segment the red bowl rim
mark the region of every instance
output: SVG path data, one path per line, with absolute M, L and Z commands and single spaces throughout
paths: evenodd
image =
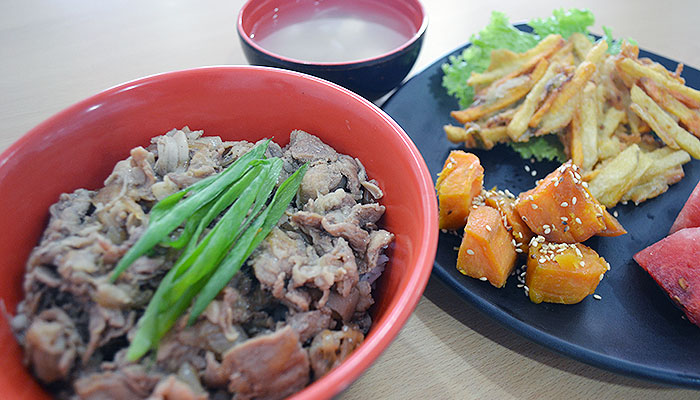
M 418 7 L 422 18 L 420 27 L 410 38 L 401 45 L 387 52 L 372 57 L 349 61 L 333 62 L 319 62 L 307 61 L 290 57 L 284 56 L 266 49 L 250 38 L 249 33 L 244 30 L 244 16 L 253 3 L 260 0 L 247 0 L 239 12 L 237 20 L 237 31 L 240 38 L 257 51 L 275 59 L 279 59 L 283 62 L 309 66 L 314 65 L 320 66 L 335 67 L 345 66 L 356 67 L 362 64 L 371 63 L 375 62 L 401 52 L 420 39 L 424 34 L 427 28 L 428 22 L 428 16 L 424 6 L 420 0 L 412 0 Z
M 152 82 L 173 79 L 192 74 L 205 74 L 210 71 L 223 69 L 235 73 L 239 70 L 255 70 L 262 74 L 276 74 L 292 76 L 318 86 L 324 86 L 333 91 L 338 91 L 358 102 L 370 112 L 376 115 L 393 129 L 400 138 L 414 164 L 418 166 L 420 184 L 425 189 L 421 191 L 421 203 L 428 205 L 422 211 L 424 219 L 427 223 L 425 240 L 420 244 L 415 269 L 418 273 L 412 273 L 405 291 L 400 294 L 395 307 L 389 310 L 384 318 L 384 324 L 372 327 L 372 334 L 340 365 L 323 377 L 291 397 L 296 400 L 329 398 L 341 392 L 356 380 L 379 356 L 390 345 L 415 309 L 425 289 L 432 270 L 438 243 L 437 203 L 429 170 L 416 146 L 402 128 L 395 121 L 376 105 L 351 91 L 331 82 L 309 75 L 293 71 L 270 67 L 238 65 L 234 66 L 221 66 L 200 67 L 154 74 L 113 86 L 70 106 L 54 115 L 30 130 L 0 154 L 0 169 L 26 142 L 38 139 L 42 132 L 57 124 L 67 116 L 85 108 L 86 105 L 99 103 L 101 99 L 117 92 Z

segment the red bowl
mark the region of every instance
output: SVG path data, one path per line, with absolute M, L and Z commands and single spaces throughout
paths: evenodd
M 342 85 L 371 100 L 376 100 L 392 90 L 399 85 L 411 70 L 420 52 L 428 21 L 428 17 L 420 0 L 298 0 L 294 1 L 282 0 L 248 0 L 238 14 L 237 31 L 245 56 L 251 64 L 283 68 L 297 71 L 320 77 Z M 306 20 L 310 17 L 329 10 L 340 13 L 346 12 L 372 19 L 381 20 L 382 24 L 402 33 L 407 38 L 402 44 L 381 54 L 372 57 L 343 62 L 318 62 L 290 57 L 274 52 L 260 44 L 261 39 L 278 29 L 294 23 Z
M 433 265 L 437 243 L 437 206 L 430 174 L 419 152 L 400 126 L 378 108 L 354 93 L 326 81 L 294 72 L 262 67 L 236 66 L 200 68 L 161 74 L 126 83 L 102 92 L 67 109 L 28 132 L 0 156 L 0 254 L 0 270 L 4 271 L 0 284 L 0 298 L 12 314 L 22 297 L 22 279 L 27 255 L 36 244 L 47 221 L 48 207 L 58 199 L 59 194 L 81 188 L 99 189 L 118 160 L 126 158 L 131 147 L 148 145 L 149 138 L 186 125 L 229 140 L 255 140 L 269 136 L 282 145 L 287 144 L 292 129 L 301 129 L 316 135 L 339 151 L 361 159 L 370 177 L 377 180 L 385 193 L 382 203 L 387 207 L 383 225 L 396 235 L 389 264 L 380 279 L 372 312 L 374 323 L 364 343 L 340 366 L 296 395 L 295 399 L 329 398 L 346 388 L 367 368 L 394 339 L 413 311 L 426 285 Z M 12 336 L 6 319 L 0 315 L 0 343 L 4 344 L 0 358 L 0 392 L 4 399 L 43 399 L 50 398 L 22 364 L 22 351 Z

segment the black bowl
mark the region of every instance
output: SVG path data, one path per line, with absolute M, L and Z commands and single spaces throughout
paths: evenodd
M 293 2 L 282 0 L 249 0 L 242 8 L 238 16 L 237 31 L 247 60 L 251 64 L 289 69 L 319 77 L 334 82 L 351 90 L 370 100 L 376 100 L 397 87 L 411 70 L 420 52 L 427 25 L 427 16 L 423 7 L 419 0 L 354 0 L 350 2 L 342 0 L 298 0 Z M 296 59 L 273 52 L 260 45 L 260 39 L 275 30 L 331 8 L 338 9 L 348 8 L 354 15 L 381 16 L 392 25 L 401 28 L 407 39 L 403 44 L 384 53 L 372 57 L 350 61 L 328 62 L 319 62 Z

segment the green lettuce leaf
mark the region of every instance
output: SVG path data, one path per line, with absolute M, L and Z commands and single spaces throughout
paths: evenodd
M 526 142 L 507 142 L 508 146 L 518 153 L 523 159 L 527 159 L 534 158 L 538 161 L 552 160 L 556 160 L 562 163 L 566 161 L 566 156 L 564 152 L 563 146 L 556 135 L 544 135 L 546 136 L 534 137 Z
M 573 9 L 566 11 L 562 9 L 553 10 L 553 15 L 545 19 L 534 19 L 528 23 L 539 37 L 543 38 L 551 34 L 559 34 L 566 39 L 574 33 L 580 33 L 588 35 L 588 28 L 594 24 L 595 20 L 594 16 L 590 11 L 582 9 Z

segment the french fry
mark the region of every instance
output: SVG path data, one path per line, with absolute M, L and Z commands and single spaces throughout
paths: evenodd
M 617 136 L 612 136 L 608 138 L 603 137 L 599 137 L 599 144 L 598 151 L 599 161 L 608 159 L 613 157 L 620 153 L 626 146 L 621 142 Z
M 622 43 L 621 47 L 620 56 L 623 57 L 629 58 L 635 60 L 638 58 L 639 50 L 638 46 L 632 44 L 626 40 L 625 39 Z
M 589 82 L 584 89 L 581 107 L 579 111 L 581 115 L 581 121 L 583 160 L 581 165 L 584 170 L 591 170 L 596 163 L 598 158 L 597 148 L 598 146 L 598 109 L 596 101 L 596 85 L 591 82 Z
M 682 166 L 678 165 L 677 166 L 664 170 L 661 174 L 657 175 L 643 183 L 640 183 L 631 188 L 628 192 L 623 195 L 620 201 L 632 201 L 636 204 L 640 204 L 642 202 L 655 197 L 667 191 L 670 185 L 674 184 L 681 180 L 684 176 L 684 172 Z
M 563 65 L 575 65 L 576 61 L 573 52 L 573 43 L 567 42 L 566 44 L 553 53 L 549 59 L 550 63 L 554 63 L 555 62 L 559 63 Z
M 642 119 L 649 124 L 653 130 L 670 148 L 675 149 L 681 148 L 686 151 L 694 158 L 700 158 L 700 140 L 687 131 L 682 128 L 650 97 L 640 88 L 635 85 L 631 91 L 631 97 L 633 104 L 629 107 Z
M 496 49 L 491 52 L 491 62 L 488 69 L 481 73 L 472 72 L 467 81 L 467 84 L 474 87 L 477 91 L 506 75 L 518 69 L 527 61 L 521 54 L 505 49 Z
M 465 142 L 465 147 L 472 148 L 476 146 L 475 142 L 470 146 L 470 142 L 474 140 L 473 135 L 474 130 L 470 131 L 463 127 L 451 125 L 445 125 L 443 128 L 446 134 L 448 140 L 454 143 L 460 143 Z
M 564 84 L 563 88 L 552 102 L 550 107 L 546 110 L 542 108 L 536 112 L 529 126 L 533 127 L 533 120 L 541 119 L 540 127 L 535 133 L 536 136 L 544 135 L 560 129 L 566 126 L 571 120 L 575 106 L 567 105 L 574 95 L 584 88 L 586 83 L 596 71 L 596 64 L 600 62 L 607 49 L 607 43 L 602 41 L 591 48 L 587 55 L 585 60 L 578 65 L 575 70 L 572 79 Z M 541 113 L 548 113 L 542 117 Z
M 578 109 L 575 109 L 570 124 L 569 123 L 568 138 L 569 146 L 568 146 L 570 157 L 573 163 L 579 166 L 583 164 L 582 121 L 581 114 Z
M 590 62 L 594 64 L 599 64 L 604 57 L 608 48 L 607 42 L 603 40 L 600 40 L 592 47 L 590 49 L 583 60 Z
M 629 58 L 624 58 L 617 62 L 618 68 L 624 73 L 637 80 L 644 77 L 648 78 L 666 88 L 679 100 L 685 103 L 692 108 L 700 108 L 700 91 L 694 89 L 686 86 L 677 80 L 648 66 L 640 64 Z
M 547 60 L 543 59 L 537 65 L 533 71 L 529 76 L 523 75 L 503 82 L 499 85 L 491 88 L 485 96 L 477 99 L 474 104 L 478 104 L 463 110 L 451 112 L 452 117 L 461 123 L 471 122 L 514 103 L 526 95 L 538 80 L 539 81 L 546 71 L 548 66 Z
M 485 149 L 489 150 L 495 146 L 496 144 L 505 142 L 508 138 L 506 126 L 497 126 L 499 127 L 488 128 L 482 129 L 477 133 L 479 136 Z
M 547 83 L 557 74 L 561 66 L 557 61 L 550 64 L 542 78 L 536 83 L 527 95 L 523 103 L 518 109 L 512 119 L 507 128 L 507 132 L 511 139 L 516 141 L 524 134 L 528 127 L 528 124 L 538 104 L 545 93 Z
M 599 135 L 602 138 L 610 138 L 613 134 L 626 115 L 625 112 L 614 107 L 610 107 L 606 112 L 601 127 Z
M 633 144 L 620 153 L 614 158 L 601 167 L 600 172 L 591 179 L 589 183 L 589 190 L 594 197 L 602 204 L 609 208 L 615 206 L 621 199 L 623 195 L 631 189 L 645 172 L 652 162 L 651 158 L 643 154 L 638 145 Z
M 560 35 L 548 35 L 533 48 L 523 53 L 518 54 L 508 50 L 493 51 L 491 55 L 491 64 L 485 73 L 481 74 L 473 72 L 467 81 L 467 85 L 476 86 L 484 86 L 505 78 L 509 79 L 518 76 L 531 69 L 541 60 L 547 58 L 554 52 L 566 44 Z M 497 67 L 490 71 L 492 65 Z
M 584 60 L 586 56 L 593 46 L 593 44 L 586 35 L 578 32 L 571 34 L 569 39 L 573 44 L 573 50 L 579 60 Z
M 659 105 L 668 112 L 678 118 L 685 128 L 697 137 L 700 137 L 700 114 L 695 110 L 691 110 L 683 103 L 669 93 L 667 89 L 661 87 L 653 81 L 647 78 L 641 78 L 639 82 L 642 86 L 645 92 Z
M 505 126 L 499 126 L 488 128 L 479 127 L 476 123 L 472 125 L 467 125 L 469 128 L 450 125 L 446 125 L 443 127 L 447 137 L 452 143 L 463 143 L 466 148 L 482 148 L 488 150 L 492 149 L 495 145 L 506 141 L 508 137 Z
M 685 150 L 673 150 L 667 147 L 662 147 L 648 153 L 647 154 L 653 162 L 653 163 L 646 172 L 645 176 L 640 179 L 639 183 L 645 183 L 664 173 L 664 171 L 669 170 L 682 165 L 691 161 L 690 155 Z

